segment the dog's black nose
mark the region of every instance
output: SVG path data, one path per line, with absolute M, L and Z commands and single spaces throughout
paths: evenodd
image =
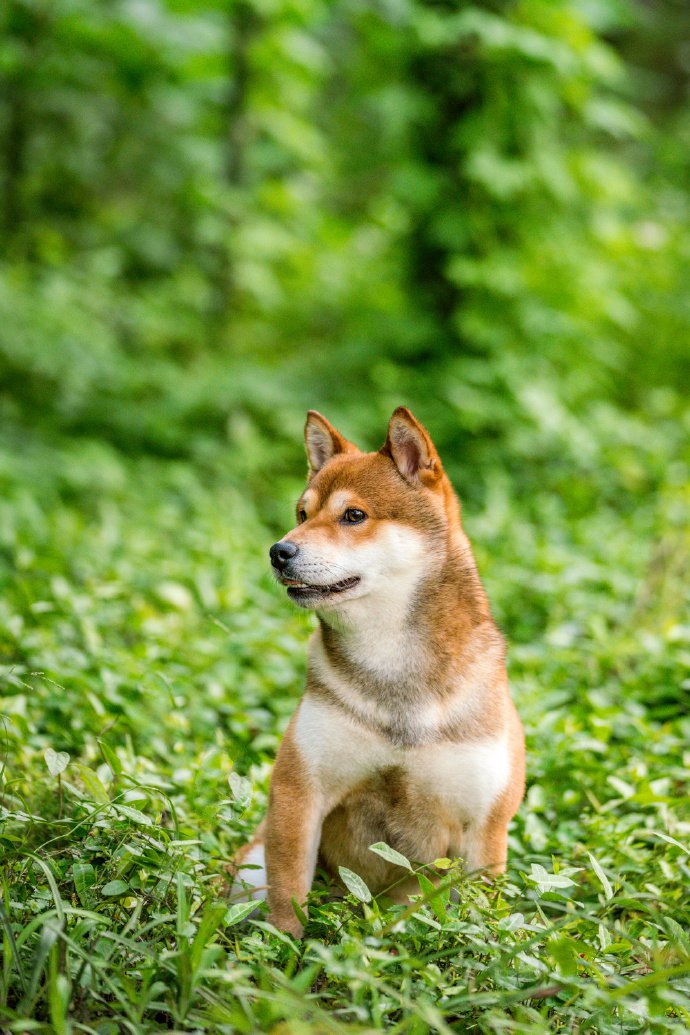
M 270 558 L 273 566 L 281 571 L 288 563 L 292 559 L 297 555 L 299 548 L 293 543 L 289 541 L 281 541 L 273 545 L 270 549 Z

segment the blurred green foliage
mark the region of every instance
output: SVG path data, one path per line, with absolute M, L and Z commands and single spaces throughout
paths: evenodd
M 324 407 L 365 435 L 402 398 L 434 425 L 441 445 L 479 468 L 496 459 L 581 468 L 583 447 L 567 424 L 596 426 L 598 400 L 664 417 L 688 375 L 690 245 L 687 232 L 688 136 L 681 8 L 669 1 L 653 11 L 630 0 L 530 0 L 469 3 L 233 0 L 93 4 L 76 0 L 7 0 L 1 15 L 2 262 L 0 277 L 0 361 L 2 417 L 109 440 L 128 450 L 194 456 L 227 439 L 246 455 L 263 435 L 293 441 L 304 405 Z
M 688 747 L 690 519 L 690 127 L 687 5 L 681 0 L 481 0 L 7 0 L 0 9 L 0 904 L 0 1022 L 8 1031 L 71 1032 L 365 1032 L 608 1033 L 686 1031 L 690 1022 Z M 511 831 L 511 872 L 493 891 L 451 870 L 459 901 L 424 897 L 404 917 L 379 902 L 327 901 L 318 882 L 302 947 L 219 902 L 218 874 L 264 811 L 270 763 L 303 681 L 309 619 L 290 610 L 270 581 L 265 550 L 290 525 L 292 501 L 304 474 L 303 410 L 316 406 L 362 446 L 380 446 L 391 409 L 404 402 L 428 425 L 465 505 L 465 519 L 497 619 L 507 634 L 512 687 L 528 733 L 528 797 Z

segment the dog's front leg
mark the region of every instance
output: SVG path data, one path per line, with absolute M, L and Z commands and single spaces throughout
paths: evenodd
M 304 930 L 292 906 L 293 897 L 301 907 L 310 889 L 313 880 L 321 834 L 323 812 L 319 792 L 308 775 L 304 759 L 295 742 L 292 723 L 280 747 L 271 780 L 265 837 L 265 853 L 268 888 L 269 919 L 277 927 L 299 938 Z

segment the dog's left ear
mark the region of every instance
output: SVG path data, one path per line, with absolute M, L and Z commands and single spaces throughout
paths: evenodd
M 407 408 L 401 406 L 394 411 L 389 423 L 386 443 L 379 452 L 392 458 L 399 472 L 407 481 L 416 486 L 423 485 L 432 489 L 440 480 L 444 472 L 438 454 L 428 433 Z

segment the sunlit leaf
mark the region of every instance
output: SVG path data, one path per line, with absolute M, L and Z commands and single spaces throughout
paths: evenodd
M 52 748 L 47 748 L 44 753 L 45 761 L 51 776 L 56 776 L 62 773 L 66 768 L 70 760 L 70 755 L 65 751 L 57 752 Z
M 346 867 L 340 866 L 338 871 L 343 882 L 351 893 L 362 902 L 370 902 L 372 897 L 371 893 L 362 878 Z
M 387 861 L 396 865 L 401 866 L 409 870 L 413 869 L 408 859 L 400 853 L 396 851 L 383 842 L 379 842 L 369 846 L 369 850 L 383 858 Z

